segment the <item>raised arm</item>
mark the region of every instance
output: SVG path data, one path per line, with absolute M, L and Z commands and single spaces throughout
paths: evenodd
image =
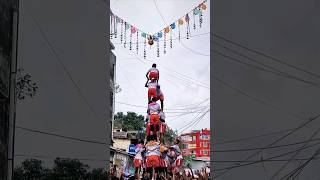
M 145 84 L 145 87 L 148 87 L 148 81 L 150 80 L 147 80 Z

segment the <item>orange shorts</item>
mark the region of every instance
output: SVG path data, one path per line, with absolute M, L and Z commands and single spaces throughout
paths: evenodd
M 155 78 L 154 79 L 158 80 L 159 76 L 158 78 L 158 73 L 156 72 L 150 72 L 149 75 L 149 79 Z
M 150 99 L 152 97 L 157 97 L 156 89 L 154 88 L 148 88 L 148 98 Z
M 158 123 L 149 123 L 151 122 L 147 123 L 146 127 L 146 131 L 147 135 L 150 135 L 151 128 L 151 124 L 153 127 L 153 131 L 152 129 L 153 134 L 157 133 L 158 132 L 160 128 Z
M 158 124 L 160 121 L 160 116 L 157 114 L 151 114 L 150 117 L 150 123 L 153 124 Z
M 134 159 L 134 167 L 137 167 L 135 168 L 140 167 L 141 167 L 142 163 L 142 160 L 138 159 Z
M 159 167 L 160 161 L 160 157 L 155 155 L 151 156 L 148 156 L 146 159 L 146 166 L 147 168 L 152 167 Z

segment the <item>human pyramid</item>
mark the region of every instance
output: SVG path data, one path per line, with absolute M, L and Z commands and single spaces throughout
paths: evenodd
M 178 138 L 175 139 L 174 144 L 170 146 L 164 145 L 164 134 L 166 130 L 165 117 L 163 106 L 164 96 L 160 89 L 159 80 L 159 71 L 156 66 L 156 64 L 153 64 L 151 69 L 149 69 L 146 75 L 147 81 L 145 85 L 148 89 L 148 105 L 146 121 L 146 139 L 136 146 L 136 154 L 134 159 L 135 173 L 135 179 L 140 179 L 140 170 L 142 170 L 142 179 L 162 179 L 162 177 L 167 178 L 168 175 L 174 179 L 176 173 L 178 173 L 180 168 L 182 164 L 182 157 L 181 152 L 179 147 L 180 141 Z M 159 99 L 161 103 L 161 107 L 157 102 Z

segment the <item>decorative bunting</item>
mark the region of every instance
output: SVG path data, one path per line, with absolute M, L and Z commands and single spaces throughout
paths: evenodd
M 128 29 L 130 34 L 129 39 L 129 49 L 132 50 L 132 46 L 133 36 L 136 32 L 136 36 L 134 40 L 136 43 L 136 53 L 139 53 L 139 37 L 143 37 L 140 39 L 144 39 L 144 51 L 143 49 L 144 58 L 145 60 L 147 54 L 146 50 L 147 42 L 150 46 L 150 47 L 156 43 L 157 49 L 157 57 L 160 57 L 160 39 L 164 38 L 163 39 L 163 53 L 166 54 L 167 42 L 167 34 L 170 33 L 170 49 L 174 48 L 173 47 L 173 43 L 172 34 L 174 30 L 178 29 L 178 39 L 180 43 L 181 37 L 181 26 L 186 25 L 186 39 L 189 39 L 191 35 L 190 26 L 190 13 L 192 13 L 193 21 L 193 29 L 196 30 L 196 16 L 199 16 L 199 27 L 202 28 L 203 18 L 203 13 L 207 8 L 206 4 L 207 0 L 205 0 L 201 3 L 191 11 L 187 13 L 181 18 L 180 18 L 161 30 L 161 31 L 157 32 L 152 35 L 148 33 L 142 31 L 136 27 L 131 25 L 130 24 L 111 12 L 110 15 L 110 39 L 116 39 L 118 35 L 118 24 L 120 24 L 120 44 L 122 44 L 125 49 L 127 45 L 127 31 Z M 178 28 L 175 27 L 178 26 Z

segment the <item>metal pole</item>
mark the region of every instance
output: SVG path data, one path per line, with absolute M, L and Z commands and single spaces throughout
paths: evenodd
M 10 105 L 9 126 L 9 143 L 8 154 L 10 153 L 9 148 L 11 148 L 11 158 L 7 160 L 10 162 L 11 160 L 11 167 L 12 168 L 8 167 L 8 174 L 7 179 L 9 180 L 13 180 L 14 178 L 14 158 L 15 136 L 15 132 L 16 110 L 16 75 L 17 69 L 18 49 L 18 45 L 19 23 L 19 0 L 14 0 L 12 5 L 13 13 L 13 25 L 12 52 L 12 57 L 10 71 Z

